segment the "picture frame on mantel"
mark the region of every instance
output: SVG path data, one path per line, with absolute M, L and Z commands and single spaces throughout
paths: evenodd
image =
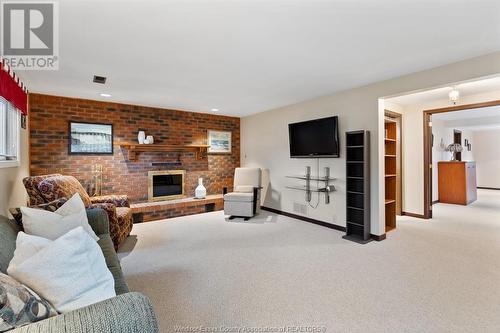
M 113 155 L 113 125 L 104 123 L 93 123 L 69 121 L 68 149 L 70 155 Z
M 208 137 L 207 139 L 207 143 L 209 146 L 208 153 L 215 154 L 231 154 L 232 150 L 232 132 L 228 131 L 208 130 L 207 133 Z

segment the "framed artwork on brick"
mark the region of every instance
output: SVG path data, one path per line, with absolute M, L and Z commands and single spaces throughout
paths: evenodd
M 89 155 L 98 154 L 113 154 L 113 128 L 112 124 L 77 122 L 69 121 L 69 154 Z
M 232 135 L 231 131 L 224 131 L 208 130 L 208 138 L 207 143 L 210 147 L 208 149 L 208 153 L 218 153 L 229 154 L 231 153 L 232 141 L 231 135 Z

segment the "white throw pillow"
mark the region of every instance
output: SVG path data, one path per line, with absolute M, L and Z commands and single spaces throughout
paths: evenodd
M 19 232 L 17 236 L 16 243 L 16 247 L 13 258 L 9 264 L 11 266 L 16 266 L 20 264 L 34 255 L 53 242 L 54 241 L 41 237 L 37 236 L 29 235 L 23 232 Z
M 52 240 L 54 240 L 71 230 L 79 226 L 83 227 L 86 232 L 95 240 L 99 240 L 89 224 L 84 204 L 79 194 L 75 193 L 70 199 L 54 212 L 44 210 L 25 207 L 21 207 L 22 219 L 23 228 L 27 234 L 38 236 Z
M 105 259 L 99 246 L 81 226 L 70 231 L 54 241 L 50 241 L 43 246 L 38 238 L 20 233 L 20 240 L 16 242 L 16 249 L 12 260 L 7 270 L 8 274 L 27 286 L 52 304 L 58 311 L 63 313 L 87 306 L 116 296 L 113 277 L 106 265 Z M 34 252 L 33 248 L 41 248 L 40 250 Z M 30 250 L 33 255 L 28 257 Z

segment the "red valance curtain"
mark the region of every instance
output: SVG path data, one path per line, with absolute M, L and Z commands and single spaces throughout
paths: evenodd
M 18 81 L 5 71 L 2 63 L 0 61 L 0 96 L 1 96 L 11 103 L 25 115 L 27 115 L 27 92 L 19 85 Z

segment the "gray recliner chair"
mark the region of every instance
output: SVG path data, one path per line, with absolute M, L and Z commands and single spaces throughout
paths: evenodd
M 260 198 L 262 173 L 260 168 L 236 168 L 234 178 L 234 190 L 230 193 L 224 193 L 224 211 L 225 215 L 230 215 L 229 219 L 241 217 L 247 220 L 256 215 L 260 210 Z

